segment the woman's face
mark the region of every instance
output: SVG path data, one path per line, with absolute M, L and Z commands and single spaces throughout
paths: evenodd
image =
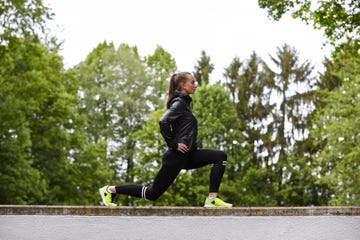
M 195 79 L 192 75 L 189 75 L 187 79 L 188 80 L 182 83 L 180 84 L 182 84 L 181 91 L 182 93 L 190 95 L 190 94 L 194 94 L 196 90 L 197 86 Z

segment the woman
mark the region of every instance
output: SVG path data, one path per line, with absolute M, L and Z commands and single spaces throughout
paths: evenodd
M 162 157 L 162 165 L 153 182 L 151 187 L 136 184 L 132 184 L 116 186 L 105 186 L 99 189 L 104 205 L 109 206 L 117 206 L 112 201 L 112 194 L 124 194 L 144 198 L 151 200 L 155 200 L 161 196 L 174 181 L 177 176 L 182 169 L 194 169 L 202 167 L 209 164 L 213 164 L 210 174 L 210 181 L 209 194 L 205 201 L 205 207 L 232 207 L 232 205 L 221 200 L 218 196 L 218 191 L 225 169 L 227 159 L 227 155 L 222 151 L 210 149 L 198 149 L 196 145 L 197 131 L 197 121 L 190 108 L 191 99 L 190 94 L 194 94 L 197 86 L 194 78 L 190 72 L 182 72 L 177 74 L 172 75 L 170 81 L 168 98 L 166 106 L 167 110 L 160 120 L 160 131 L 169 148 Z

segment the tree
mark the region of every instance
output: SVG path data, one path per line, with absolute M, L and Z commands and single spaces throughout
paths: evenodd
M 271 90 L 276 100 L 276 107 L 273 109 L 271 122 L 267 127 L 271 133 L 269 136 L 271 140 L 267 146 L 268 158 L 271 164 L 271 168 L 277 174 L 273 180 L 277 191 L 275 195 L 277 200 L 277 205 L 282 205 L 287 204 L 284 193 L 285 189 L 286 181 L 294 172 L 288 170 L 294 168 L 300 168 L 289 161 L 289 156 L 294 145 L 304 140 L 307 136 L 308 120 L 307 116 L 312 110 L 312 105 L 313 95 L 309 88 L 313 81 L 311 74 L 313 68 L 308 61 L 300 64 L 296 50 L 285 44 L 282 48 L 278 48 L 276 57 L 271 56 L 271 59 L 275 65 L 278 71 L 271 69 L 268 65 L 264 65 L 264 72 L 268 82 L 270 82 Z
M 1 138 L 0 148 L 2 163 L 1 181 L 6 183 L 2 188 L 1 202 L 17 204 L 33 204 L 44 203 L 48 204 L 65 203 L 70 203 L 77 183 L 71 174 L 73 160 L 76 152 L 80 152 L 80 143 L 84 137 L 79 130 L 81 123 L 77 110 L 77 80 L 71 72 L 66 73 L 63 68 L 62 59 L 58 54 L 58 47 L 54 39 L 52 43 L 42 43 L 40 34 L 45 34 L 45 21 L 51 18 L 51 14 L 48 8 L 44 7 L 42 1 L 23 1 L 13 0 L 1 2 L 1 8 L 0 81 L 0 107 L 2 111 L 0 132 Z
M 110 171 L 108 181 L 125 182 L 134 182 L 135 178 L 133 171 L 135 166 L 134 157 L 134 153 L 136 142 L 133 138 L 132 133 L 137 131 L 147 119 L 149 108 L 148 104 L 151 84 L 149 76 L 146 72 L 146 68 L 137 51 L 136 47 L 131 47 L 126 44 L 121 44 L 118 49 L 114 48 L 113 44 L 104 42 L 97 47 L 87 56 L 86 60 L 79 65 L 78 69 L 81 82 L 81 92 L 82 98 L 81 111 L 87 115 L 88 120 L 86 132 L 93 144 L 101 144 L 104 148 L 102 152 L 102 162 L 116 171 L 116 176 Z M 131 204 L 127 199 L 124 204 Z
M 267 142 L 264 138 L 266 130 L 264 132 L 264 122 L 269 118 L 273 107 L 270 103 L 270 81 L 261 74 L 262 60 L 254 53 L 250 56 L 250 60 L 241 64 L 243 68 L 239 68 L 235 82 L 236 110 L 241 126 L 242 132 L 246 133 L 249 145 L 253 147 L 253 155 L 251 158 L 251 162 L 256 166 L 260 166 L 263 164 L 259 160 L 259 155 L 261 155 L 264 149 L 260 142 Z
M 335 205 L 356 205 L 360 203 L 360 188 L 359 162 L 360 150 L 358 130 L 360 126 L 360 114 L 359 110 L 360 105 L 359 96 L 360 62 L 358 58 L 350 55 L 346 52 L 343 52 L 334 59 L 333 63 L 328 65 L 327 72 L 323 77 L 327 77 L 339 79 L 342 84 L 336 88 L 325 88 L 319 89 L 317 93 L 320 97 L 321 107 L 317 109 L 314 118 L 314 129 L 310 132 L 320 147 L 318 151 L 314 154 L 318 160 L 317 171 L 313 174 L 318 176 L 317 181 L 321 184 L 328 186 L 328 199 L 330 204 Z
M 240 62 L 238 58 L 235 58 L 228 68 L 225 69 L 225 78 L 230 80 L 233 97 L 235 101 L 236 110 L 241 132 L 246 136 L 246 142 L 249 153 L 247 159 L 243 160 L 241 171 L 242 171 L 242 203 L 247 206 L 268 205 L 275 205 L 277 204 L 269 198 L 273 194 L 274 190 L 269 182 L 269 180 L 273 174 L 268 160 L 266 157 L 267 148 L 271 143 L 270 136 L 272 132 L 271 128 L 267 128 L 267 123 L 271 117 L 271 114 L 274 107 L 270 102 L 270 85 L 271 81 L 261 72 L 263 63 L 261 59 L 253 52 L 248 61 Z
M 45 200 L 45 204 L 73 204 L 78 202 L 73 193 L 79 185 L 78 175 L 74 175 L 74 163 L 77 153 L 81 152 L 82 148 L 82 143 L 85 139 L 85 136 L 81 130 L 83 120 L 79 114 L 78 109 L 78 99 L 77 95 L 78 89 L 78 82 L 73 71 L 64 72 L 61 56 L 49 56 L 49 58 L 38 62 L 36 68 L 32 72 L 38 71 L 39 85 L 32 91 L 40 91 L 35 100 L 39 103 L 38 109 L 32 112 L 30 126 L 32 133 L 31 138 L 32 144 L 33 166 L 40 170 L 47 182 L 48 194 Z M 34 58 L 30 59 L 34 62 Z
M 0 45 L 4 44 L 13 37 L 37 37 L 40 32 L 45 32 L 46 20 L 50 20 L 52 18 L 52 14 L 49 8 L 45 7 L 42 0 L 0 0 Z
M 165 51 L 162 47 L 158 46 L 155 50 L 153 54 L 146 57 L 145 61 L 148 67 L 148 71 L 152 76 L 152 89 L 149 89 L 152 93 L 150 98 L 155 109 L 160 109 L 164 107 L 164 104 L 167 98 L 167 91 L 169 83 L 169 76 L 176 72 L 177 66 L 176 68 L 176 63 L 169 53 Z
M 295 165 L 308 166 L 299 168 L 303 170 L 297 174 L 290 180 L 293 186 L 298 185 L 298 188 L 289 196 L 293 201 L 302 202 L 302 205 L 328 205 L 334 197 L 335 190 L 331 181 L 324 180 L 321 176 L 329 174 L 330 170 L 319 161 L 319 155 L 327 145 L 327 139 L 319 129 L 325 128 L 325 123 L 321 123 L 319 119 L 320 114 L 324 114 L 329 107 L 328 102 L 329 102 L 328 95 L 340 91 L 344 83 L 344 79 L 340 73 L 345 71 L 348 72 L 348 59 L 352 59 L 353 55 L 343 50 L 341 56 L 336 57 L 332 60 L 326 58 L 324 61 L 325 72 L 320 74 L 320 76 L 313 87 L 313 110 L 308 116 L 309 133 L 306 140 L 297 143 L 290 157 Z M 320 127 L 316 126 L 320 123 Z
M 26 66 L 26 61 L 21 61 L 21 50 L 26 49 L 25 44 L 19 41 L 16 45 L 13 40 L 11 44 L 7 45 L 0 60 L 0 123 L 0 181 L 2 184 L 0 186 L 0 203 L 5 204 L 34 204 L 43 200 L 46 187 L 40 171 L 32 167 L 32 148 L 30 123 L 28 118 L 34 106 L 34 98 L 28 98 L 31 92 L 28 86 L 29 82 L 24 81 L 25 77 L 20 78 L 24 73 L 20 73 L 21 66 Z M 11 189 L 17 189 L 13 192 Z
M 65 73 L 61 58 L 57 53 L 57 49 L 50 49 L 30 37 L 30 39 L 14 38 L 6 45 L 4 58 L 1 58 L 1 76 L 0 80 L 1 88 L 0 94 L 1 98 L 2 122 L 1 135 L 3 136 L 2 151 L 6 165 L 3 169 L 8 172 L 2 172 L 12 187 L 23 190 L 22 194 L 12 199 L 13 203 L 41 203 L 52 204 L 69 202 L 74 190 L 73 180 L 71 172 L 71 160 L 74 152 L 78 152 L 81 140 L 84 137 L 79 130 L 81 119 L 77 111 L 77 83 L 72 72 Z M 21 177 L 17 175 L 23 171 L 25 171 Z M 22 191 L 14 191 L 17 195 Z M 9 191 L 3 191 L 10 196 Z
M 231 94 L 232 99 L 234 103 L 238 101 L 239 101 L 237 97 L 238 85 L 238 80 L 240 77 L 241 72 L 241 68 L 243 64 L 238 57 L 235 57 L 230 64 L 228 68 L 225 68 L 225 71 L 223 75 L 225 78 L 225 85 L 229 90 Z
M 276 20 L 278 20 L 286 13 L 290 11 L 294 18 L 299 18 L 307 23 L 312 22 L 315 29 L 324 29 L 324 32 L 330 43 L 337 48 L 337 53 L 342 48 L 343 48 L 350 42 L 353 49 L 352 54 L 358 55 L 358 52 L 360 48 L 360 13 L 358 10 L 360 7 L 360 3 L 355 0 L 346 1 L 340 0 L 321 1 L 316 4 L 310 0 L 285 0 L 273 1 L 259 0 L 258 3 L 261 8 L 267 9 L 270 17 Z
M 203 51 L 202 50 L 200 59 L 197 61 L 197 65 L 195 65 L 195 71 L 193 74 L 199 86 L 200 86 L 203 84 L 209 84 L 210 76 L 210 75 L 214 69 L 214 65 L 212 63 L 211 65 L 211 60 L 209 56 L 207 56 L 205 51 Z

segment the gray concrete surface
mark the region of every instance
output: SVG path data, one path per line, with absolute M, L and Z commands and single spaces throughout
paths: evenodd
M 0 240 L 38 240 L 97 239 L 110 240 L 114 239 L 127 240 L 166 240 L 209 240 L 225 240 L 229 239 L 244 240 L 337 240 L 360 240 L 360 216 L 243 216 L 76 216 L 68 215 L 64 216 L 58 215 L 0 215 Z

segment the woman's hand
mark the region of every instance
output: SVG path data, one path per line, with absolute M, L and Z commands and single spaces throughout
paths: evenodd
M 188 151 L 188 147 L 184 144 L 182 143 L 178 143 L 178 148 L 176 149 L 182 153 L 186 153 Z

